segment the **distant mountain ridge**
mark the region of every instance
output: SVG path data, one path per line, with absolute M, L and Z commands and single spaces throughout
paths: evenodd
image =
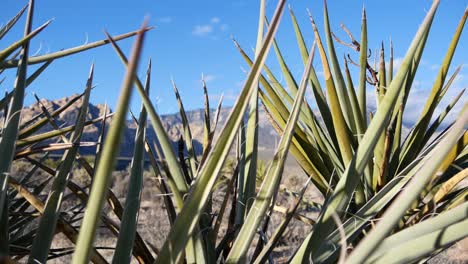
M 262 156 L 268 158 L 272 156 L 279 139 L 279 135 L 272 126 L 263 107 L 259 107 L 258 137 L 259 141 L 259 151 Z M 186 111 L 193 139 L 193 145 L 197 153 L 201 154 L 204 135 L 204 109 L 197 109 Z M 159 115 L 164 127 L 171 141 L 175 150 L 177 149 L 177 142 L 183 135 L 183 124 L 179 113 Z M 134 140 L 137 127 L 133 120 L 128 120 L 121 146 L 120 156 L 125 157 L 131 157 L 133 152 Z M 81 106 L 81 100 L 78 100 L 59 115 L 56 119 L 59 126 L 67 126 L 74 125 Z M 86 126 L 82 137 L 82 141 L 93 142 L 97 142 L 101 129 L 101 122 Z M 41 99 L 41 104 L 45 106 L 50 113 L 60 108 L 78 95 L 74 95 L 54 100 Z M 22 121 L 23 123 L 42 113 L 41 105 L 37 102 L 22 109 Z M 87 120 L 95 119 L 104 116 L 106 109 L 105 104 L 94 104 L 90 103 L 88 109 L 88 115 Z M 221 130 L 227 119 L 231 110 L 230 107 L 221 108 L 219 116 L 219 122 L 217 128 L 217 132 Z M 147 138 L 150 143 L 157 142 L 155 133 L 150 122 L 148 120 Z M 91 147 L 81 149 L 82 154 L 93 154 L 95 148 Z M 36 133 L 44 132 L 53 129 L 49 124 Z M 212 123 L 215 116 L 215 109 L 211 109 L 210 113 Z M 405 137 L 409 131 L 408 126 L 403 126 L 403 133 Z M 106 129 L 109 129 L 110 120 L 107 120 Z M 111 111 L 108 107 L 107 111 L 108 115 Z M 218 134 L 215 133 L 215 140 Z
M 271 125 L 263 108 L 259 108 L 259 145 L 262 150 L 274 150 L 275 146 L 279 139 L 278 135 Z M 55 111 L 78 95 L 76 94 L 71 96 L 54 100 L 41 99 L 40 104 L 37 102 L 24 108 L 22 112 L 22 121 L 23 123 L 42 113 L 41 103 L 51 112 Z M 186 112 L 192 134 L 194 147 L 198 153 L 201 153 L 202 147 L 204 128 L 204 109 L 197 109 Z M 169 137 L 174 143 L 174 147 L 178 145 L 176 143 L 183 134 L 183 127 L 181 118 L 179 113 L 165 114 L 160 116 L 164 127 Z M 132 156 L 136 127 L 134 120 L 128 120 L 127 125 L 122 142 L 120 155 L 127 157 Z M 56 119 L 59 126 L 67 126 L 74 125 L 81 106 L 81 100 L 80 99 L 60 114 Z M 100 122 L 85 127 L 82 140 L 92 142 L 98 139 L 102 126 Z M 89 103 L 88 114 L 87 120 L 95 119 L 105 115 L 105 104 L 95 104 Z M 231 109 L 226 107 L 221 109 L 219 116 L 219 122 L 217 128 L 217 132 L 221 129 L 227 119 Z M 155 142 L 156 137 L 149 121 L 148 123 L 147 138 L 150 143 Z M 39 133 L 53 129 L 49 124 L 41 129 Z M 82 149 L 84 153 L 92 153 L 95 148 Z M 210 114 L 213 122 L 216 110 L 212 109 Z M 109 119 L 105 128 L 108 129 Z M 108 108 L 107 113 L 112 112 Z

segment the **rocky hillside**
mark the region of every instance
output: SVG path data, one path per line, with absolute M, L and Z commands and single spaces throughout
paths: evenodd
M 263 109 L 259 111 L 259 143 L 261 150 L 268 151 L 273 150 L 279 138 L 276 132 L 270 124 Z M 58 109 L 78 95 L 74 95 L 64 98 L 50 101 L 43 99 L 38 104 L 37 102 L 25 108 L 22 113 L 22 122 L 24 123 L 42 113 L 41 104 L 47 108 L 50 113 Z M 200 153 L 202 147 L 204 119 L 204 109 L 199 109 L 186 112 L 189 121 L 196 150 Z M 175 147 L 177 141 L 183 134 L 182 122 L 179 113 L 161 115 L 163 124 L 170 138 L 174 143 Z M 127 122 L 127 128 L 125 132 L 121 150 L 121 156 L 127 157 L 132 155 L 134 138 L 136 126 L 132 119 Z M 59 126 L 68 126 L 74 124 L 79 112 L 80 100 L 71 106 L 57 117 L 56 120 Z M 101 123 L 92 124 L 86 127 L 81 141 L 88 141 L 90 142 L 97 141 L 101 128 Z M 88 120 L 95 119 L 103 116 L 106 110 L 104 104 L 89 104 Z M 231 108 L 223 108 L 220 113 L 218 126 L 217 130 L 220 130 L 228 117 Z M 151 128 L 147 130 L 147 135 L 149 142 L 153 142 L 156 138 L 153 130 Z M 82 150 L 86 153 L 92 153 L 94 149 L 89 148 Z M 40 131 L 43 132 L 52 128 L 49 124 Z M 212 110 L 211 114 L 214 119 L 215 110 Z M 112 110 L 107 109 L 108 113 Z

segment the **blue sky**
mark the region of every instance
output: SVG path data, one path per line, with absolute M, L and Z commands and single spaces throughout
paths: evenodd
M 175 79 L 187 109 L 203 108 L 203 98 L 200 80 L 202 72 L 206 77 L 211 98 L 216 101 L 222 93 L 225 97 L 225 105 L 232 105 L 245 77 L 242 69 L 247 67 L 232 43 L 230 36 L 234 36 L 247 51 L 255 46 L 259 1 L 245 0 L 220 1 L 213 0 L 185 1 L 175 0 L 171 1 L 145 0 L 124 1 L 120 0 L 92 0 L 70 1 L 36 1 L 34 28 L 54 17 L 53 23 L 33 41 L 31 52 L 48 53 L 104 38 L 103 28 L 114 34 L 119 34 L 137 29 L 147 14 L 150 18 L 150 24 L 157 27 L 147 34 L 142 63 L 139 70 L 140 76 L 144 75 L 147 60 L 151 57 L 153 61 L 151 96 L 161 113 L 177 112 L 176 100 L 171 87 L 171 78 Z M 370 48 L 377 49 L 383 40 L 387 46 L 391 36 L 395 46 L 395 56 L 397 62 L 402 58 L 416 31 L 432 1 L 428 0 L 413 1 L 409 0 L 380 1 L 370 0 L 328 0 L 332 28 L 342 39 L 348 40 L 339 26 L 343 22 L 359 40 L 362 6 L 366 6 L 368 16 Z M 80 92 L 84 87 L 90 64 L 95 62 L 95 82 L 98 86 L 93 90 L 92 101 L 96 103 L 108 102 L 112 107 L 117 100 L 124 69 L 111 47 L 107 46 L 84 53 L 55 61 L 47 70 L 28 90 L 27 104 L 33 102 L 32 92 L 49 99 L 64 97 Z M 426 98 L 454 31 L 467 5 L 468 0 L 442 0 L 431 33 L 420 71 L 416 79 L 412 100 L 414 111 L 409 111 L 409 118 L 415 118 L 422 101 Z M 294 74 L 299 78 L 302 70 L 302 63 L 300 59 L 289 14 L 285 12 L 277 39 Z M 305 8 L 310 9 L 323 33 L 322 1 L 291 1 L 290 4 L 296 13 L 308 43 L 313 43 L 312 32 Z M 4 0 L 0 17 L 0 23 L 4 23 L 26 4 L 26 0 Z M 468 33 L 465 28 L 452 65 L 456 66 L 468 63 Z M 468 86 L 468 67 L 464 66 L 447 99 Z M 9 42 L 21 36 L 23 28 L 19 26 L 0 42 L 0 48 L 4 48 Z M 274 53 L 270 52 L 268 65 L 279 74 L 279 68 Z M 271 17 L 277 2 L 269 0 L 267 4 L 267 14 Z M 357 59 L 357 54 L 337 44 L 339 54 L 350 53 Z M 14 73 L 10 73 L 10 78 L 1 86 L 10 91 Z M 133 40 L 121 42 L 122 46 L 128 53 Z M 139 109 L 138 95 L 134 93 L 132 108 Z M 315 59 L 316 70 L 320 72 L 320 61 Z M 466 95 L 461 101 L 466 103 Z

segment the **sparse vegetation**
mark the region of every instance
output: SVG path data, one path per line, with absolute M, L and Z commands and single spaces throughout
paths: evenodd
M 468 16 L 466 8 L 455 31 L 420 117 L 409 133 L 403 133 L 403 115 L 413 83 L 439 3 L 435 0 L 413 39 L 401 65 L 394 75 L 392 46 L 388 57 L 381 48 L 377 69 L 369 63 L 366 14 L 363 10 L 361 35 L 358 41 L 345 29 L 351 39 L 350 45 L 335 37 L 331 30 L 326 1 L 324 5 L 324 30 L 321 36 L 311 15 L 310 20 L 315 40 L 311 48 L 306 46 L 302 33 L 306 28 L 300 27 L 292 10 L 290 12 L 304 66 L 302 78 L 295 80 L 275 38 L 287 1 L 279 0 L 275 14 L 269 22 L 265 17 L 265 0 L 260 1 L 259 28 L 255 53 L 251 56 L 234 40 L 236 46 L 250 68 L 243 87 L 222 129 L 218 117 L 223 102 L 218 103 L 216 114 L 212 114 L 205 82 L 204 140 L 201 154 L 197 152 L 184 106 L 175 82 L 173 86 L 182 119 L 181 137 L 175 148 L 149 96 L 152 62 L 148 64 L 144 82 L 137 77 L 145 36 L 150 29 L 145 23 L 139 30 L 77 47 L 39 56 L 29 56 L 29 42 L 50 23 L 32 30 L 34 1 L 30 0 L 28 5 L 0 29 L 1 40 L 22 16 L 26 16 L 24 36 L 0 52 L 0 75 L 7 70 L 17 70 L 15 86 L 0 102 L 3 113 L 0 144 L 0 263 L 64 261 L 75 263 L 247 263 L 285 262 L 297 263 L 413 263 L 428 260 L 468 236 L 467 134 L 468 112 L 466 101 L 456 120 L 446 127 L 440 125 L 462 96 L 463 90 L 441 114 L 435 111 L 460 70 L 451 71 L 451 63 Z M 25 90 L 56 59 L 85 51 L 108 43 L 116 52 L 126 70 L 115 112 L 110 114 L 105 109 L 101 118 L 88 120 L 94 70 L 92 66 L 83 92 L 54 111 L 38 102 L 42 113 L 28 120 L 21 119 Z M 126 125 L 130 99 L 135 88 L 142 102 L 140 114 L 132 117 L 136 127 L 132 159 L 127 171 L 114 171 Z M 259 156 L 258 115 L 260 106 L 264 108 L 280 139 L 272 158 L 265 161 Z M 265 63 L 272 45 L 281 68 L 281 74 L 287 83 L 284 87 Z M 59 114 L 76 104 L 80 105 L 73 124 L 65 128 L 58 125 Z M 295 158 L 305 175 L 283 177 L 288 154 Z M 334 48 L 343 43 L 360 56 L 356 63 L 348 56 L 341 65 Z M 82 138 L 85 125 L 100 124 L 99 139 L 90 143 Z M 129 60 L 115 41 L 134 36 L 135 42 Z M 377 109 L 369 114 L 365 88 L 369 85 L 376 89 Z M 320 81 L 313 65 L 314 53 L 318 53 L 325 79 Z M 312 110 L 312 101 L 305 99 L 305 90 L 311 87 L 319 115 Z M 79 150 L 83 147 L 95 147 L 95 155 L 83 156 Z M 149 142 L 145 132 L 150 129 L 155 131 L 157 142 Z M 350 63 L 357 64 L 359 75 L 352 76 L 348 67 Z M 51 154 L 60 155 L 60 160 L 48 159 Z M 40 64 L 32 73 L 32 64 Z

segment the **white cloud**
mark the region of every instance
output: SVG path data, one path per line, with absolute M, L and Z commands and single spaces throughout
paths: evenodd
M 220 25 L 220 30 L 222 31 L 226 31 L 228 29 L 228 25 L 227 24 L 224 24 Z
M 396 58 L 394 58 L 393 63 L 393 68 L 395 72 L 398 70 L 402 63 L 404 58 L 400 57 Z
M 243 80 L 241 81 L 239 81 L 235 83 L 235 86 L 239 88 L 242 88 L 244 85 L 245 81 Z
M 204 79 L 206 83 L 210 82 L 216 79 L 217 77 L 214 75 L 207 74 L 203 76 Z
M 221 21 L 219 17 L 215 17 L 211 18 L 210 22 L 213 24 L 216 24 L 220 22 Z
M 414 80 L 412 89 L 411 90 L 405 107 L 403 120 L 406 125 L 413 126 L 415 122 L 419 119 L 422 111 L 429 97 L 433 83 L 431 82 L 426 82 L 418 80 Z M 446 106 L 462 91 L 462 89 L 468 87 L 463 75 L 458 76 L 435 110 L 433 116 L 431 123 L 440 113 L 444 111 Z M 467 97 L 464 93 L 442 124 L 443 127 L 454 121 L 457 116 L 460 112 Z M 374 87 L 368 86 L 367 93 L 367 103 L 369 110 L 376 112 L 376 100 Z
M 405 121 L 412 123 L 416 122 L 419 118 L 421 114 L 423 108 L 429 96 L 430 92 L 430 88 L 426 88 L 416 89 L 410 92 L 408 100 L 405 111 Z M 456 96 L 461 92 L 462 88 L 454 86 L 449 89 L 435 110 L 433 116 L 432 121 L 437 117 Z M 446 125 L 454 121 L 463 106 L 463 103 L 466 99 L 466 95 L 462 96 L 462 97 L 444 120 L 443 124 Z
M 418 80 L 414 80 L 412 84 L 412 90 L 418 90 L 423 88 L 423 86 L 422 88 L 423 84 L 422 82 Z
M 207 24 L 196 25 L 191 33 L 196 36 L 206 36 L 210 35 L 213 39 L 217 39 L 216 33 L 223 32 L 224 32 L 228 29 L 228 25 L 224 23 L 220 25 L 221 21 L 222 20 L 218 17 L 212 17 L 209 21 L 209 23 Z
M 459 73 L 459 75 L 458 73 L 456 77 L 455 77 L 453 85 L 462 85 L 464 80 L 465 80 L 465 75 Z
M 162 17 L 156 20 L 158 21 L 158 22 L 167 24 L 172 22 L 173 20 L 173 18 L 169 16 L 165 16 L 167 17 Z
M 231 89 L 228 89 L 221 93 L 217 94 L 209 94 L 209 100 L 212 101 L 219 101 L 221 98 L 222 96 L 223 100 L 224 101 L 234 101 L 237 99 L 238 95 L 239 94 L 235 92 Z
M 193 35 L 198 36 L 205 36 L 213 32 L 213 27 L 210 25 L 196 25 L 192 32 Z
M 434 70 L 439 70 L 440 66 L 439 64 L 434 64 L 430 66 L 430 69 L 436 71 Z

